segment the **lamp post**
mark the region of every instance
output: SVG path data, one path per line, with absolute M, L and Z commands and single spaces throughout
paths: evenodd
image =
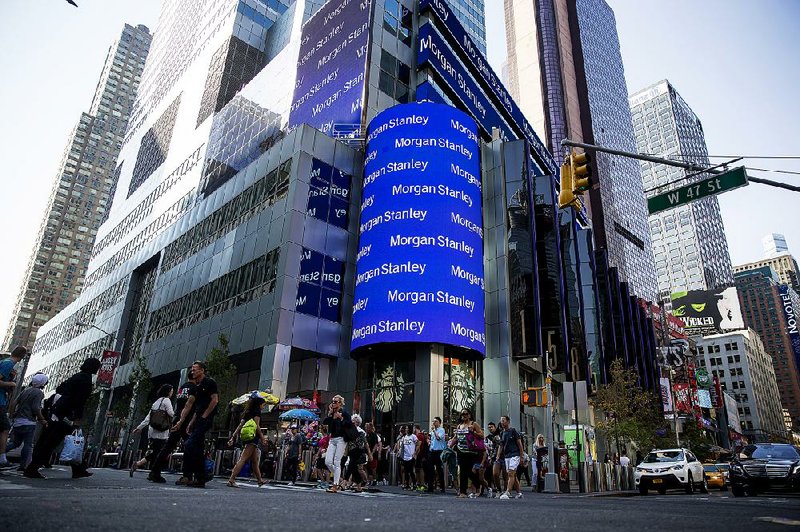
M 98 405 L 93 426 L 93 443 L 98 445 L 102 444 L 103 439 L 106 428 L 107 414 L 110 408 L 114 393 L 113 385 L 111 385 L 109 390 L 102 390 L 108 396 L 106 401 L 103 397 L 98 401 Z M 111 337 L 110 348 L 115 348 L 116 335 L 104 330 L 97 325 L 84 322 L 76 322 L 77 326 L 91 329 L 92 328 L 96 329 L 106 335 Z M 105 402 L 105 408 L 102 407 Z

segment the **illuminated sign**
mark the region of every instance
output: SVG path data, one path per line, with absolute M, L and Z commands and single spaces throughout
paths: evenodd
M 351 350 L 379 343 L 404 342 L 441 343 L 469 348 L 485 355 L 483 236 L 479 150 L 476 123 L 467 114 L 448 106 L 428 102 L 394 106 L 378 115 L 368 127 L 360 223 Z
M 360 131 L 364 95 L 371 6 L 371 0 L 330 0 L 303 26 L 297 70 L 297 79 L 288 124 L 289 128 L 305 123 L 328 134 L 346 125 L 351 127 L 352 132 Z
M 779 285 L 778 289 L 782 303 L 784 314 L 787 324 L 787 333 L 790 339 L 796 362 L 800 366 L 800 331 L 798 331 L 798 324 L 796 310 L 790 293 L 790 289 L 788 285 Z

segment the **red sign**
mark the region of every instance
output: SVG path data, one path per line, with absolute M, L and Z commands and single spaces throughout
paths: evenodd
M 105 388 L 109 388 L 111 387 L 115 371 L 120 360 L 121 354 L 120 352 L 105 350 L 101 358 L 101 367 L 97 374 L 97 386 Z
M 665 319 L 662 315 L 662 308 L 655 304 L 649 303 L 639 297 L 638 301 L 640 306 L 648 313 L 652 320 L 657 333 L 657 339 L 660 340 L 663 323 L 666 320 L 668 338 L 672 339 L 687 339 L 684 321 L 667 312 L 665 314 Z

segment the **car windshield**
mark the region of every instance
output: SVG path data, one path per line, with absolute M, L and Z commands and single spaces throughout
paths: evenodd
M 716 467 L 721 471 L 728 471 L 730 466 L 727 464 L 717 464 Z
M 713 465 L 705 465 L 704 467 L 704 471 L 707 472 L 716 472 L 718 471 L 717 466 Z
M 766 445 L 764 446 L 746 446 L 740 453 L 740 457 L 745 458 L 764 459 L 797 460 L 800 456 L 795 448 L 789 445 Z
M 669 462 L 682 461 L 684 458 L 683 452 L 679 450 L 672 450 L 670 451 L 654 451 L 649 453 L 644 459 L 644 463 L 650 463 Z

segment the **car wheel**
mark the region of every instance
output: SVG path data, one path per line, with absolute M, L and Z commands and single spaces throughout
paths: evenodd
M 741 497 L 745 496 L 745 491 L 743 487 L 735 484 L 731 486 L 731 490 L 734 497 Z
M 708 494 L 708 487 L 706 479 L 704 475 L 702 482 L 700 486 L 700 492 L 703 494 Z
M 693 479 L 691 473 L 688 473 L 687 480 L 687 482 L 685 486 L 685 492 L 688 494 L 693 494 L 695 488 Z
M 755 497 L 759 494 L 755 488 L 748 488 L 746 491 L 748 496 Z
M 646 496 L 648 493 L 648 489 L 644 484 L 640 484 L 639 488 L 639 492 L 641 496 L 642 495 Z
M 723 484 L 721 488 L 720 487 L 720 491 L 727 492 L 728 490 L 728 486 L 724 484 Z
M 663 487 L 659 487 L 658 490 L 657 490 L 660 495 L 665 495 L 667 490 Z

